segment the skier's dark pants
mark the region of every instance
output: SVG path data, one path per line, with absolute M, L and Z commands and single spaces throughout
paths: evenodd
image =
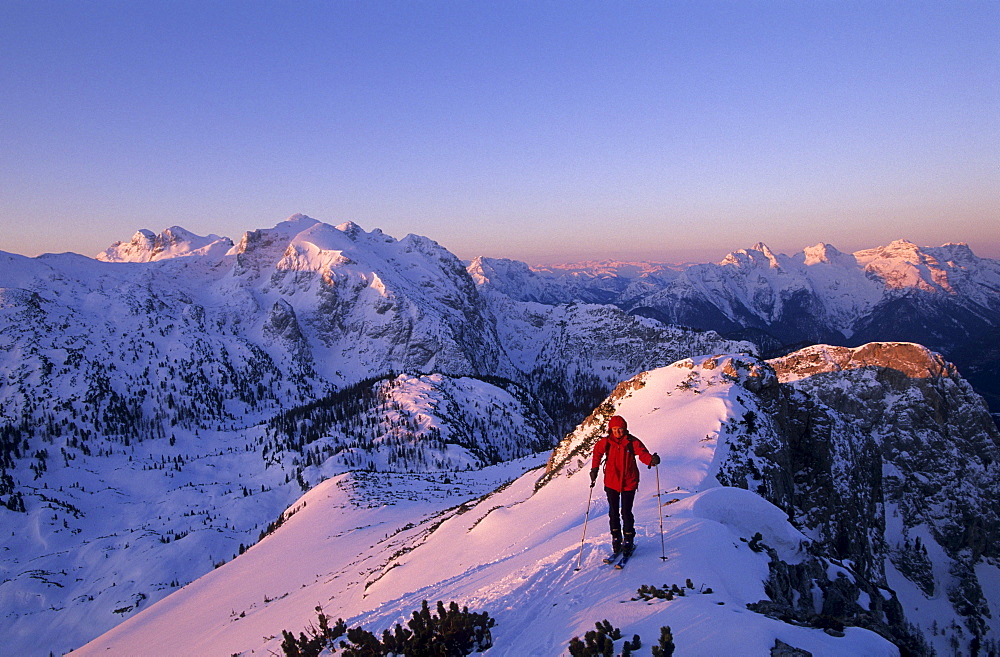
M 636 493 L 635 490 L 621 492 L 605 487 L 607 497 L 609 505 L 609 520 L 612 537 L 621 537 L 623 532 L 622 521 L 624 519 L 624 534 L 627 543 L 630 543 L 635 534 L 634 525 L 634 518 L 632 509 Z

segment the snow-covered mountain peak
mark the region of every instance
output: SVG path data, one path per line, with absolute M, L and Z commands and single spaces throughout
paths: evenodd
M 116 242 L 102 252 L 95 256 L 97 260 L 108 262 L 149 262 L 188 256 L 211 256 L 219 259 L 234 245 L 229 238 L 216 235 L 199 236 L 179 226 L 173 226 L 164 230 L 158 235 L 147 229 L 141 229 L 135 233 L 129 242 Z
M 230 253 L 237 256 L 237 274 L 253 271 L 259 274 L 270 269 L 300 271 L 323 271 L 333 264 L 351 261 L 341 254 L 352 246 L 355 235 L 353 229 L 346 232 L 302 214 L 297 214 L 271 228 L 248 231 Z M 362 234 L 361 228 L 350 223 Z
M 455 262 L 464 269 L 460 260 L 436 241 L 428 237 L 410 233 L 405 236 L 400 242 L 403 246 L 405 252 L 410 253 L 418 253 L 438 259 L 442 259 Z M 374 229 L 371 234 L 373 236 L 380 236 L 383 240 L 387 238 L 379 229 Z
M 518 300 L 547 301 L 549 296 L 545 289 L 547 285 L 543 277 L 536 273 L 524 262 L 508 259 L 491 258 L 478 256 L 470 263 L 466 269 L 478 287 L 486 289 L 496 289 Z
M 752 250 L 761 252 L 774 266 L 777 266 L 776 257 L 774 253 L 765 243 L 761 242 L 757 242 L 754 246 Z
M 936 248 L 939 254 L 939 258 L 950 265 L 963 265 L 975 263 L 978 259 L 967 243 L 961 242 L 954 243 L 950 242 Z
M 361 226 L 352 221 L 348 221 L 337 225 L 336 230 L 340 231 L 352 239 L 366 233 Z
M 915 288 L 928 292 L 942 291 L 950 293 L 955 292 L 948 275 L 955 267 L 947 256 L 953 254 L 961 256 L 964 265 L 974 258 L 969 250 L 966 254 L 960 249 L 951 248 L 946 250 L 946 260 L 943 264 L 937 256 L 937 249 L 920 247 L 913 243 L 905 240 L 897 240 L 884 247 L 860 251 L 854 254 L 858 263 L 863 266 L 868 275 L 882 280 L 889 289 Z
M 295 213 L 276 226 L 274 230 L 281 230 L 291 233 L 295 233 L 303 231 L 314 225 L 321 223 L 320 221 L 302 213 Z
M 764 242 L 759 242 L 749 249 L 741 249 L 727 255 L 719 264 L 745 268 L 756 267 L 766 267 L 772 269 L 778 270 L 782 269 L 779 258 Z
M 116 242 L 105 251 L 97 255 L 97 259 L 102 260 L 110 260 L 116 256 L 123 260 L 127 256 L 135 255 L 140 257 L 145 256 L 147 260 L 153 249 L 156 235 L 150 229 L 139 229 L 133 236 L 128 243 L 120 242 Z
M 807 266 L 811 266 L 819 264 L 829 264 L 844 267 L 857 267 L 856 260 L 850 255 L 842 253 L 832 245 L 825 243 L 819 243 L 813 246 L 804 248 L 803 253 L 803 264 Z
M 491 260 L 483 256 L 476 256 L 466 268 L 468 272 L 478 287 L 490 283 L 491 269 L 489 262 Z M 520 263 L 525 270 L 528 269 L 527 263 Z
M 249 270 L 261 273 L 272 267 L 277 271 L 310 271 L 320 273 L 329 283 L 332 270 L 356 263 L 370 279 L 370 271 L 403 266 L 413 276 L 415 269 L 427 269 L 426 259 L 435 263 L 448 262 L 450 267 L 462 267 L 456 257 L 431 239 L 415 235 L 408 235 L 399 241 L 376 228 L 368 232 L 355 222 L 345 222 L 335 227 L 302 215 L 295 216 L 271 229 L 261 229 L 248 232 L 233 251 L 238 257 L 239 273 Z
M 855 253 L 856 258 L 861 262 L 868 261 L 879 258 L 909 258 L 915 260 L 919 260 L 920 247 L 914 243 L 904 239 L 897 239 L 887 245 L 859 251 Z
M 253 248 L 258 248 L 261 244 L 284 240 L 289 241 L 299 234 L 322 223 L 317 220 L 302 214 L 295 214 L 271 228 L 264 228 L 252 230 L 245 232 L 239 243 L 234 248 L 233 254 L 242 254 Z

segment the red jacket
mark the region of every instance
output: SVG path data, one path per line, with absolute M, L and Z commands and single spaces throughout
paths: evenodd
M 638 457 L 647 466 L 651 464 L 651 455 L 641 441 L 629 433 L 620 439 L 617 439 L 609 435 L 602 438 L 595 445 L 593 455 L 593 468 L 599 467 L 603 456 L 607 455 L 604 472 L 604 486 L 620 492 L 637 490 L 639 482 L 639 471 L 634 457 Z

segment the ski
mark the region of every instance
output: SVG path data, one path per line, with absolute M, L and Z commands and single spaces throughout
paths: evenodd
M 613 564 L 618 558 L 622 556 L 622 551 L 616 551 L 611 554 L 603 559 L 604 564 Z
M 616 563 L 614 565 L 615 569 L 622 570 L 627 563 L 634 552 L 634 547 L 630 550 L 624 551 L 622 554 L 622 558 Z

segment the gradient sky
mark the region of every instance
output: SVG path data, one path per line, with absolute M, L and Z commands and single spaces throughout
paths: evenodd
M 91 255 L 145 227 L 157 232 L 174 225 L 238 239 L 245 230 L 270 227 L 299 211 L 333 225 L 349 220 L 400 238 L 411 232 L 431 237 L 463 258 L 485 255 L 545 263 L 607 258 L 706 262 L 761 241 L 788 255 L 822 241 L 848 252 L 903 238 L 927 246 L 963 240 L 980 256 L 1000 258 L 1000 1 L 800 1 L 522 2 L 244 1 L 0 0 L 0 250 L 25 254 L 70 251 Z

